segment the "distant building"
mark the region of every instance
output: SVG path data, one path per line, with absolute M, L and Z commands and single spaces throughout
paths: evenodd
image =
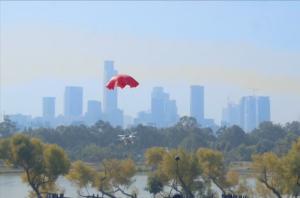
M 178 120 L 177 108 L 176 101 L 174 100 L 170 100 L 169 95 L 170 94 L 165 93 L 162 87 L 154 87 L 152 91 L 151 98 L 151 113 L 152 121 L 150 121 L 158 127 L 162 127 L 169 126 L 175 124 Z
M 257 127 L 256 120 L 257 113 L 256 110 L 256 97 L 254 96 L 245 96 L 247 97 L 242 97 L 240 105 L 241 110 L 242 114 L 241 118 L 243 125 L 242 125 L 244 129 L 246 132 L 250 132 L 251 131 Z
M 102 113 L 101 102 L 94 100 L 89 100 L 88 103 L 87 107 L 87 111 L 85 115 L 85 119 L 88 124 L 93 124 L 101 119 L 102 115 Z
M 65 88 L 64 99 L 64 115 L 67 117 L 77 117 L 82 116 L 83 104 L 83 89 L 84 88 L 80 87 L 69 86 Z
M 104 113 L 109 113 L 116 110 L 118 107 L 117 100 L 117 89 L 111 90 L 109 90 L 105 88 L 103 94 L 103 109 Z M 104 64 L 104 75 L 103 77 L 104 81 L 103 80 L 104 87 L 110 79 L 118 73 L 117 70 L 114 69 L 114 62 L 112 61 L 105 61 Z
M 265 96 L 261 96 L 257 97 L 257 120 L 256 120 L 258 127 L 259 125 L 259 124 L 266 121 L 270 121 L 271 120 L 270 111 L 270 101 L 269 97 Z
M 196 85 L 192 85 L 190 88 L 190 116 L 194 117 L 200 125 L 204 123 L 204 87 L 202 86 Z
M 134 120 L 132 116 L 126 115 L 125 114 L 123 124 L 124 128 L 129 128 L 134 124 Z
M 54 119 L 55 115 L 55 97 L 43 97 L 43 118 L 47 120 L 52 119 Z
M 240 106 L 237 104 L 232 103 L 228 103 L 226 108 L 223 109 L 222 114 L 222 125 L 225 126 L 240 125 Z
M 10 120 L 16 124 L 16 128 L 20 130 L 23 130 L 25 128 L 31 127 L 32 123 L 31 124 L 32 120 L 32 117 L 29 115 L 17 114 L 13 114 L 11 115 L 7 115 L 7 116 Z
M 239 110 L 239 126 L 244 129 L 243 130 L 247 132 L 251 132 L 251 131 L 259 126 L 259 124 L 265 121 L 270 121 L 270 101 L 269 97 L 265 96 L 245 96 L 241 98 L 238 108 Z M 235 105 L 231 110 L 232 110 L 232 116 L 229 116 L 229 119 L 234 119 L 234 121 L 236 117 L 235 117 L 237 110 Z M 223 112 L 229 115 L 228 110 L 229 112 L 230 108 L 227 108 L 225 112 Z M 232 121 L 228 123 L 232 126 Z M 223 119 L 227 122 L 228 120 Z
M 149 125 L 153 126 L 154 124 L 152 122 L 152 117 L 151 112 L 142 111 L 140 112 L 139 112 L 137 116 L 134 120 L 134 125 L 142 124 L 143 125 Z
M 114 126 L 123 126 L 123 111 L 119 109 L 118 108 L 118 104 L 117 89 L 113 90 L 109 90 L 105 88 L 103 94 L 103 106 L 104 120 L 109 122 Z M 118 73 L 114 68 L 114 62 L 112 61 L 105 61 L 104 64 L 104 75 L 103 80 L 104 78 L 103 84 L 106 85 L 109 80 Z
M 166 104 L 166 125 L 169 126 L 173 125 L 177 123 L 179 119 L 177 107 L 176 102 L 175 100 L 168 100 Z
M 169 98 L 169 95 L 165 93 L 164 92 L 162 87 L 154 87 L 152 91 L 151 98 L 151 108 L 152 122 L 156 124 L 158 127 L 162 127 L 164 124 L 164 114 L 165 110 L 166 102 Z

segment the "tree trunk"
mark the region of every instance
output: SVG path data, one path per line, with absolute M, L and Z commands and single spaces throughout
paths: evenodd
M 109 193 L 105 192 L 105 191 L 100 189 L 99 191 L 106 196 L 110 197 L 111 198 L 117 198 L 115 196 Z
M 281 194 L 273 187 L 269 185 L 267 181 L 261 180 L 260 180 L 263 184 L 275 194 L 277 198 L 282 198 Z
M 182 178 L 181 178 L 179 174 L 178 173 L 178 177 L 182 187 L 184 191 L 187 196 L 187 198 L 194 198 L 194 196 L 192 192 L 190 190 L 186 185 Z
M 221 190 L 223 194 L 226 194 L 226 191 L 225 190 L 215 179 L 211 178 L 212 182 Z
M 37 196 L 37 198 L 42 198 L 41 193 L 39 191 L 39 187 L 34 184 L 32 180 L 31 182 L 31 176 L 30 178 L 29 170 L 24 167 L 27 179 L 28 182 L 31 187 L 36 194 Z
M 118 190 L 123 194 L 128 197 L 132 198 L 136 198 L 136 195 L 132 195 L 127 193 L 124 191 L 119 187 L 118 186 Z

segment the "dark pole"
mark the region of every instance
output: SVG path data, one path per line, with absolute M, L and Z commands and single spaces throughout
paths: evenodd
M 176 189 L 178 185 L 177 184 L 177 183 L 180 178 L 179 177 L 179 162 L 180 158 L 177 154 L 175 157 L 176 165 L 176 178 L 177 176 L 176 181 L 177 179 L 176 184 Z

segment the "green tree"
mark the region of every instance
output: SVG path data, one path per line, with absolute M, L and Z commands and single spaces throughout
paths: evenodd
M 283 193 L 285 189 L 286 183 L 283 166 L 283 162 L 282 161 L 276 154 L 268 152 L 260 155 L 254 155 L 253 158 L 253 162 L 252 166 L 255 173 L 255 176 L 258 181 L 263 184 L 263 186 L 273 193 L 276 197 L 281 198 Z M 258 187 L 262 187 L 260 186 L 258 185 Z
M 299 137 L 298 141 L 293 144 L 287 155 L 283 158 L 283 162 L 286 181 L 286 191 L 288 194 L 288 192 L 292 194 L 296 197 L 300 195 L 300 139 Z
M 135 198 L 136 196 L 135 194 L 131 194 L 125 191 L 124 188 L 127 189 L 131 185 L 133 176 L 135 175 L 136 171 L 135 163 L 130 159 L 120 160 L 112 159 L 110 160 L 106 160 L 102 162 L 101 167 L 102 171 L 99 173 L 101 177 L 98 177 L 98 188 L 101 192 L 105 192 L 105 188 L 109 188 L 114 192 L 120 192 L 124 195 L 131 198 Z M 102 185 L 105 184 L 104 186 Z
M 66 177 L 67 179 L 77 186 L 78 190 L 78 194 L 81 196 L 83 196 L 81 192 L 82 189 L 85 189 L 88 197 L 90 195 L 89 192 L 88 188 L 94 184 L 97 176 L 97 171 L 93 168 L 81 161 L 76 161 L 72 163 L 70 170 L 67 176 Z
M 227 186 L 225 174 L 226 176 L 226 171 L 223 156 L 221 152 L 210 149 L 205 148 L 201 148 L 197 150 L 197 155 L 201 169 L 203 170 L 203 174 L 207 179 L 212 181 L 222 192 L 225 195 Z
M 246 144 L 248 140 L 247 139 L 246 133 L 239 127 L 235 125 L 227 128 L 220 128 L 218 132 L 217 149 L 224 151 L 229 151 L 237 147 L 242 144 Z
M 91 187 L 96 189 L 104 195 L 111 198 L 116 198 L 115 193 L 119 192 L 126 196 L 131 198 L 135 198 L 136 196 L 135 194 L 126 192 L 125 188 L 126 189 L 131 185 L 133 176 L 135 175 L 136 171 L 134 162 L 130 159 L 122 160 L 110 159 L 112 160 L 106 160 L 102 162 L 100 167 L 98 171 L 81 161 L 74 162 L 71 167 L 70 171 L 67 178 L 78 187 L 80 196 L 87 197 L 90 195 L 88 189 Z M 82 189 L 85 189 L 88 195 L 82 195 L 81 192 Z
M 18 134 L 9 139 L 5 140 L 6 141 L 5 145 L 6 151 L 0 151 L 1 155 L 0 158 L 4 159 L 9 164 L 19 167 L 21 167 L 24 171 L 22 178 L 24 182 L 28 183 L 38 198 L 42 197 L 42 192 L 49 190 L 53 190 L 55 187 L 55 183 L 58 177 L 67 173 L 68 172 L 70 163 L 68 157 L 62 149 L 56 145 L 43 144 L 40 140 L 32 138 L 32 139 L 27 136 L 20 134 Z
M 163 159 L 164 155 L 166 154 L 166 150 L 164 148 L 160 147 L 153 147 L 148 149 L 147 149 L 144 155 L 145 155 L 145 163 L 150 166 L 154 169 L 156 169 L 160 163 Z
M 197 180 L 201 173 L 201 171 L 198 165 L 197 159 L 193 153 L 188 153 L 182 149 L 176 149 L 169 151 L 163 151 L 159 149 L 152 149 L 146 152 L 147 155 L 145 157 L 149 165 L 155 164 L 155 169 L 153 169 L 153 174 L 159 182 L 165 186 L 171 184 L 171 188 L 188 198 L 192 198 L 195 197 L 195 193 L 199 190 L 199 188 L 201 181 Z M 157 156 L 151 161 L 156 163 L 149 163 L 149 156 Z M 148 154 L 151 153 L 151 155 Z
M 147 185 L 146 190 L 150 192 L 152 195 L 153 193 L 153 197 L 157 196 L 155 195 L 163 191 L 164 185 L 162 181 L 160 180 L 158 175 L 152 174 L 153 175 L 149 175 L 147 179 Z
M 10 120 L 8 116 L 4 116 L 4 118 L 3 122 L 0 123 L 0 137 L 6 137 L 12 135 L 17 131 L 16 124 Z

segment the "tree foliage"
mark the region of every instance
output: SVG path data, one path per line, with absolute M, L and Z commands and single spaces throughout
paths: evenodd
M 120 160 L 112 159 L 110 160 L 106 160 L 102 162 L 98 171 L 94 168 L 89 166 L 85 163 L 81 161 L 77 161 L 72 164 L 70 171 L 67 178 L 78 187 L 80 196 L 82 189 L 87 189 L 93 187 L 104 195 L 113 198 L 117 197 L 114 195 L 117 191 L 128 197 L 133 198 L 137 195 L 126 192 L 126 189 L 131 185 L 133 177 L 136 172 L 135 163 L 130 159 Z M 85 191 L 88 193 L 87 197 L 89 196 L 89 191 Z
M 21 134 L 18 134 L 8 139 L 2 140 L 4 143 L 0 150 L 1 155 L 0 158 L 4 160 L 9 164 L 22 168 L 24 172 L 22 177 L 24 182 L 28 183 L 32 189 L 35 193 L 36 197 L 42 197 L 41 193 L 45 191 L 55 189 L 55 182 L 60 175 L 64 175 L 68 172 L 70 163 L 68 158 L 63 149 L 55 145 L 43 144 L 40 140 L 26 136 Z

